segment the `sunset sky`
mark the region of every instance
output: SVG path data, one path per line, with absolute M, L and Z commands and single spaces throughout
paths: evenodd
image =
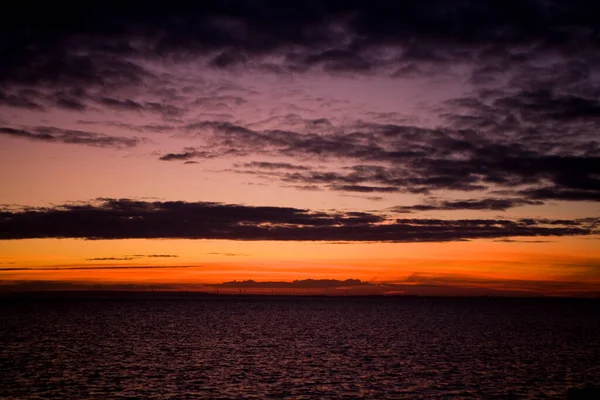
M 576 1 L 247 1 L 221 1 L 155 4 L 88 1 L 62 8 L 55 3 L 33 7 L 24 2 L 7 9 L 0 30 L 0 291 L 34 289 L 136 288 L 270 292 L 381 293 L 443 295 L 531 295 L 600 296 L 600 32 L 597 26 L 600 4 Z

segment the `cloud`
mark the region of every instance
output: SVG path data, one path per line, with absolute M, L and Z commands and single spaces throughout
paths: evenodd
M 375 284 L 357 279 L 348 279 L 344 280 L 330 279 L 306 279 L 304 280 L 295 280 L 291 282 L 279 281 L 259 281 L 249 280 L 237 281 L 237 280 L 215 284 L 207 284 L 207 286 L 230 288 L 279 288 L 302 289 L 344 288 L 355 287 L 364 287 L 377 286 Z
M 513 190 L 513 194 L 533 200 L 594 201 L 600 200 L 600 143 L 595 136 L 599 123 L 597 111 L 600 110 L 596 95 L 598 84 L 591 82 L 577 84 L 575 88 L 562 87 L 554 81 L 546 81 L 544 90 L 537 87 L 534 77 L 522 83 L 523 88 L 504 88 L 492 91 L 480 91 L 473 96 L 448 101 L 450 108 L 443 116 L 449 122 L 452 129 L 478 133 L 479 138 L 468 142 L 474 149 L 467 151 L 476 156 L 469 161 L 481 163 L 477 172 L 483 174 L 485 182 L 510 189 L 521 186 L 520 190 Z M 464 171 L 470 175 L 472 167 L 463 163 Z M 586 86 L 584 90 L 577 89 L 581 85 Z
M 201 291 L 207 289 L 200 284 L 196 285 L 195 284 L 141 283 L 132 283 L 126 282 L 116 283 L 81 281 L 78 282 L 66 280 L 37 280 L 29 279 L 27 280 L 0 280 L 3 289 L 2 294 L 8 296 L 18 296 L 21 294 L 29 298 L 34 297 L 48 298 L 49 297 L 69 297 L 74 296 L 79 298 L 89 296 L 92 298 L 99 297 L 107 297 L 134 296 L 134 292 L 143 292 L 143 296 L 154 296 L 161 297 L 165 291 L 168 297 L 178 296 L 190 296 L 189 290 L 194 290 Z M 125 269 L 135 269 L 139 267 L 125 267 Z M 108 267 L 108 269 L 120 269 L 117 267 Z M 181 292 L 182 289 L 187 292 Z
M 102 265 L 100 266 L 72 266 L 50 267 L 22 267 L 0 268 L 0 271 L 59 271 L 82 270 L 109 270 L 142 269 L 171 269 L 194 268 L 198 268 L 198 265 L 184 265 L 166 266 L 144 265 L 133 266 L 129 265 Z M 108 258 L 105 260 L 120 260 L 122 259 Z
M 367 193 L 390 193 L 402 191 L 398 187 L 388 186 L 378 186 L 356 185 L 334 185 L 329 186 L 330 189 L 338 191 L 352 192 Z
M 37 127 L 24 129 L 8 127 L 0 127 L 0 135 L 28 139 L 28 140 L 50 142 L 85 145 L 95 147 L 126 148 L 134 147 L 142 143 L 148 142 L 146 138 L 134 137 L 112 136 L 103 134 L 84 131 L 60 129 L 55 127 Z
M 205 253 L 208 255 L 218 255 L 230 257 L 244 256 L 248 256 L 248 254 L 238 253 L 229 253 L 215 252 L 211 252 L 209 253 Z
M 164 155 L 160 157 L 160 160 L 165 161 L 185 161 L 188 163 L 195 163 L 190 159 L 197 158 L 208 159 L 217 157 L 209 152 L 205 151 L 193 151 L 187 151 L 180 153 L 169 153 Z
M 139 65 L 124 58 L 123 53 L 114 48 L 101 50 L 97 47 L 98 43 L 93 39 L 80 38 L 79 41 L 73 36 L 78 34 L 77 30 L 69 30 L 64 26 L 61 34 L 54 34 L 32 21 L 28 24 L 31 28 L 29 35 L 24 35 L 20 25 L 4 24 L 2 30 L 13 39 L 10 43 L 4 42 L 0 48 L 0 53 L 5 61 L 0 69 L 0 85 L 5 86 L 18 85 L 44 87 L 56 87 L 83 88 L 92 86 L 114 88 L 125 87 L 138 84 L 151 75 L 148 71 Z M 52 14 L 58 19 L 62 18 L 49 9 L 47 17 Z M 77 54 L 87 49 L 88 54 Z
M 122 111 L 145 112 L 153 112 L 168 117 L 173 117 L 181 115 L 184 111 L 184 110 L 172 104 L 168 104 L 157 102 L 151 102 L 147 101 L 143 102 L 139 102 L 129 99 L 122 100 L 108 97 L 99 98 L 99 103 L 111 109 Z
M 142 125 L 130 124 L 122 122 L 114 121 L 104 121 L 82 120 L 78 120 L 77 123 L 84 125 L 101 125 L 111 127 L 116 127 L 133 131 L 150 132 L 160 133 L 173 131 L 176 127 L 176 125 L 170 124 L 146 124 Z
M 590 235 L 598 233 L 598 219 L 594 218 L 568 220 L 530 219 L 513 220 L 501 219 L 463 219 L 453 220 L 431 219 L 396 219 L 372 213 L 347 211 L 324 212 L 286 207 L 259 207 L 207 202 L 183 202 L 137 201 L 126 199 L 100 199 L 95 202 L 71 204 L 46 208 L 4 209 L 0 214 L 0 239 L 53 238 L 117 239 L 132 238 L 177 238 L 200 239 L 327 241 L 441 242 L 483 238 L 488 239 L 519 237 L 570 236 Z
M 67 98 L 61 97 L 56 99 L 55 104 L 57 107 L 69 110 L 78 111 L 83 111 L 87 109 L 87 105 L 78 99 L 74 98 Z
M 265 162 L 253 161 L 253 162 L 241 164 L 242 165 L 236 165 L 237 167 L 250 168 L 254 168 L 272 170 L 277 170 L 281 169 L 288 170 L 310 170 L 311 168 L 307 166 L 299 165 L 294 165 L 289 163 L 275 162 L 277 163 L 271 162 Z
M 338 196 L 343 197 L 350 197 L 355 198 L 366 199 L 372 201 L 381 201 L 385 198 L 381 196 L 366 196 L 347 194 L 341 194 Z
M 486 198 L 484 199 L 478 199 L 434 201 L 424 204 L 420 204 L 409 206 L 401 206 L 393 207 L 389 210 L 400 213 L 409 213 L 415 211 L 433 211 L 442 210 L 446 211 L 453 210 L 476 210 L 499 211 L 505 211 L 510 208 L 528 205 L 540 205 L 545 204 L 541 201 L 518 198 Z
M 412 292 L 410 286 L 415 285 L 414 289 L 419 288 L 422 290 L 426 288 L 435 289 L 459 289 L 463 295 L 469 293 L 474 294 L 478 292 L 482 295 L 487 291 L 492 291 L 502 295 L 502 293 L 516 295 L 520 292 L 523 295 L 543 296 L 547 295 L 572 296 L 587 296 L 596 297 L 598 294 L 598 287 L 596 282 L 581 282 L 565 280 L 533 280 L 511 279 L 494 279 L 458 274 L 430 274 L 414 273 L 402 281 L 394 282 L 395 285 L 404 286 L 408 293 Z
M 316 293 L 322 293 L 319 289 L 329 294 L 344 293 L 383 295 L 445 295 L 480 296 L 484 295 L 537 296 L 557 295 L 568 296 L 591 296 L 595 297 L 598 293 L 598 286 L 592 283 L 534 280 L 504 279 L 489 279 L 470 275 L 452 274 L 423 274 L 415 273 L 400 281 L 375 283 L 356 279 L 337 280 L 333 279 L 314 279 L 296 280 L 291 282 L 279 281 L 256 281 L 252 280 L 234 281 L 206 285 L 206 286 L 232 290 L 263 289 L 296 290 L 300 293 L 307 294 L 306 289 L 312 290 Z
M 32 110 L 43 110 L 43 106 L 36 101 L 31 94 L 26 93 L 21 93 L 17 94 L 13 93 L 4 93 L 0 92 L 0 105 L 17 108 L 20 108 Z
M 212 1 L 190 4 L 145 4 L 143 16 L 135 6 L 111 7 L 95 2 L 81 4 L 67 16 L 59 7 L 39 6 L 38 12 L 41 17 L 32 18 L 26 5 L 11 7 L 0 30 L 0 36 L 7 38 L 0 45 L 0 88 L 92 89 L 107 93 L 146 86 L 167 74 L 151 72 L 148 65 L 159 60 L 184 63 L 192 61 L 195 66 L 224 70 L 237 69 L 258 70 L 264 73 L 300 73 L 318 71 L 333 74 L 385 74 L 392 76 L 408 77 L 447 73 L 457 66 L 473 68 L 471 83 L 486 84 L 499 81 L 507 74 L 515 74 L 517 84 L 523 76 L 550 77 L 552 59 L 565 64 L 559 83 L 563 86 L 589 78 L 599 52 L 595 36 L 596 22 L 592 17 L 600 8 L 583 0 L 557 2 L 537 1 L 498 6 L 495 2 L 465 2 L 457 6 L 442 0 L 406 1 L 398 4 L 390 0 L 367 2 L 322 0 L 318 2 L 291 1 L 289 7 L 279 7 L 267 1 L 234 0 L 223 4 Z M 559 106 L 577 110 L 560 114 L 569 118 L 582 114 L 589 115 L 597 113 L 597 104 L 554 99 Z M 236 97 L 200 96 L 197 101 L 203 107 L 222 109 L 239 103 Z M 105 97 L 107 106 L 117 109 L 139 110 L 146 106 L 137 99 Z M 54 106 L 75 110 L 90 106 L 80 97 L 59 97 L 48 103 Z M 37 101 L 13 98 L 4 101 L 19 107 L 36 107 Z
M 506 239 L 497 239 L 493 240 L 496 242 L 513 243 L 553 243 L 553 241 L 543 240 L 524 240 Z
M 600 144 L 587 132 L 582 132 L 571 126 L 573 134 L 565 137 L 562 127 L 550 126 L 533 128 L 525 123 L 515 123 L 509 112 L 500 117 L 487 109 L 494 109 L 475 98 L 462 98 L 450 103 L 451 112 L 443 114 L 454 126 L 433 128 L 406 125 L 359 122 L 339 127 L 338 133 L 322 133 L 317 126 L 314 132 L 303 133 L 287 130 L 258 130 L 222 121 L 203 121 L 186 126 L 188 136 L 207 144 L 162 156 L 164 161 L 246 156 L 279 156 L 285 158 L 326 162 L 352 162 L 356 164 L 337 171 L 290 168 L 293 164 L 280 161 L 278 169 L 274 165 L 246 163 L 243 167 L 255 166 L 253 171 L 242 170 L 237 172 L 279 179 L 282 183 L 304 186 L 316 185 L 338 191 L 359 192 L 401 192 L 426 194 L 433 191 L 450 190 L 469 192 L 504 189 L 513 191 L 515 196 L 526 197 L 519 202 L 535 205 L 536 201 L 553 198 L 551 194 L 544 196 L 540 184 L 545 184 L 559 199 L 596 201 L 600 190 Z M 470 109 L 468 117 L 458 109 Z
M 587 120 L 600 118 L 600 102 L 595 98 L 588 98 L 580 95 L 578 96 L 571 94 L 564 95 L 556 93 L 548 89 L 541 89 L 533 91 L 523 91 L 495 100 L 494 105 L 515 112 L 519 112 L 523 117 L 551 120 L 564 122 L 575 121 L 583 119 Z
M 177 255 L 167 254 L 151 254 L 147 255 L 139 254 L 134 255 L 130 255 L 115 257 L 104 257 L 86 258 L 86 261 L 128 261 L 136 259 L 147 258 L 177 258 Z
M 94 296 L 105 295 L 98 292 L 81 292 L 79 289 L 107 291 L 106 296 L 121 296 L 127 294 L 114 291 L 154 291 L 143 295 L 161 296 L 161 291 L 170 297 L 176 295 L 185 296 L 204 295 L 208 293 L 231 294 L 255 294 L 334 295 L 396 295 L 419 296 L 492 296 L 542 297 L 551 296 L 586 297 L 597 297 L 600 293 L 596 282 L 532 280 L 508 279 L 488 279 L 471 275 L 449 274 L 423 274 L 415 273 L 399 281 L 377 283 L 352 279 L 341 280 L 335 279 L 307 279 L 290 282 L 282 281 L 256 281 L 252 280 L 232 281 L 214 284 L 164 283 L 143 283 L 134 284 L 122 282 L 111 283 L 59 281 L 61 280 L 27 281 L 0 281 L 5 291 L 13 292 L 59 290 L 65 291 L 78 290 L 76 296 Z M 146 269 L 198 268 L 187 266 L 163 267 L 75 267 L 71 269 Z M 66 268 L 45 268 L 52 271 Z M 30 268 L 36 272 L 44 268 Z M 42 296 L 52 296 L 57 295 L 46 293 Z M 60 292 L 60 296 L 69 295 Z
M 533 199 L 548 200 L 577 201 L 600 201 L 600 191 L 595 188 L 591 188 L 590 190 L 580 189 L 575 189 L 555 187 L 542 187 L 544 188 L 533 189 L 529 189 L 519 192 L 520 194 Z
M 39 11 L 44 20 L 25 18 L 29 10 L 24 7 L 12 9 L 2 32 L 10 38 L 1 48 L 6 55 L 6 64 L 0 70 L 0 78 L 27 81 L 70 79 L 95 82 L 99 68 L 96 58 L 102 55 L 131 55 L 139 57 L 154 54 L 168 56 L 177 53 L 204 55 L 213 68 L 229 68 L 240 65 L 250 67 L 257 64 L 265 64 L 300 72 L 317 67 L 333 71 L 340 70 L 365 71 L 384 62 L 429 64 L 455 60 L 496 61 L 501 67 L 508 62 L 525 62 L 530 56 L 529 47 L 536 46 L 542 50 L 565 51 L 575 42 L 584 55 L 593 51 L 595 22 L 591 16 L 600 11 L 596 5 L 580 0 L 565 2 L 531 2 L 498 6 L 494 3 L 465 3 L 458 7 L 441 0 L 404 2 L 400 5 L 388 0 L 380 0 L 373 3 L 322 1 L 314 3 L 291 1 L 289 8 L 276 7 L 265 1 L 250 2 L 238 0 L 224 4 L 206 2 L 184 5 L 147 5 L 143 16 L 131 7 L 122 7 L 117 10 L 93 4 L 80 5 L 72 16 L 66 16 L 53 7 L 43 7 Z M 29 23 L 27 34 L 16 30 L 25 20 Z M 267 60 L 279 55 L 283 60 L 278 65 Z M 381 47 L 395 50 L 391 56 L 381 51 Z M 109 25 L 104 22 L 109 18 L 114 22 Z

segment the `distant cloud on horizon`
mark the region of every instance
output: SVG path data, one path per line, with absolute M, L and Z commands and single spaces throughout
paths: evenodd
M 105 291 L 107 295 L 114 291 L 135 291 L 148 292 L 157 290 L 179 292 L 183 295 L 203 294 L 258 295 L 291 295 L 296 296 L 317 295 L 340 296 L 356 295 L 421 296 L 462 296 L 541 297 L 598 297 L 600 293 L 597 287 L 592 283 L 549 281 L 539 280 L 484 279 L 463 275 L 438 275 L 432 276 L 413 274 L 404 280 L 397 282 L 381 282 L 377 283 L 352 279 L 341 280 L 335 279 L 310 279 L 291 281 L 256 281 L 252 280 L 234 281 L 213 284 L 193 283 L 106 283 L 79 281 L 37 281 L 33 280 L 23 281 L 0 282 L 4 289 L 4 293 L 38 291 Z

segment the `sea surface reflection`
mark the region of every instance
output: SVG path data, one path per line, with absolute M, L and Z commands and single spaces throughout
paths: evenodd
M 535 399 L 564 398 L 569 387 L 600 383 L 600 302 L 594 300 L 488 299 L 212 297 L 154 295 L 130 297 L 30 299 L 0 298 L 0 399 L 62 398 L 66 399 L 99 398 L 208 398 L 215 399 L 246 398 L 314 398 L 435 399 L 450 398 Z

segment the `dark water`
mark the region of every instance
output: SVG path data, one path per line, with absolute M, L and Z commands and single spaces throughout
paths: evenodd
M 536 399 L 565 398 L 568 387 L 600 383 L 600 302 L 565 300 L 284 298 L 174 298 L 0 299 L 0 399 L 60 398 L 64 399 L 103 398 L 342 398 L 407 399 L 473 398 L 496 399 Z

